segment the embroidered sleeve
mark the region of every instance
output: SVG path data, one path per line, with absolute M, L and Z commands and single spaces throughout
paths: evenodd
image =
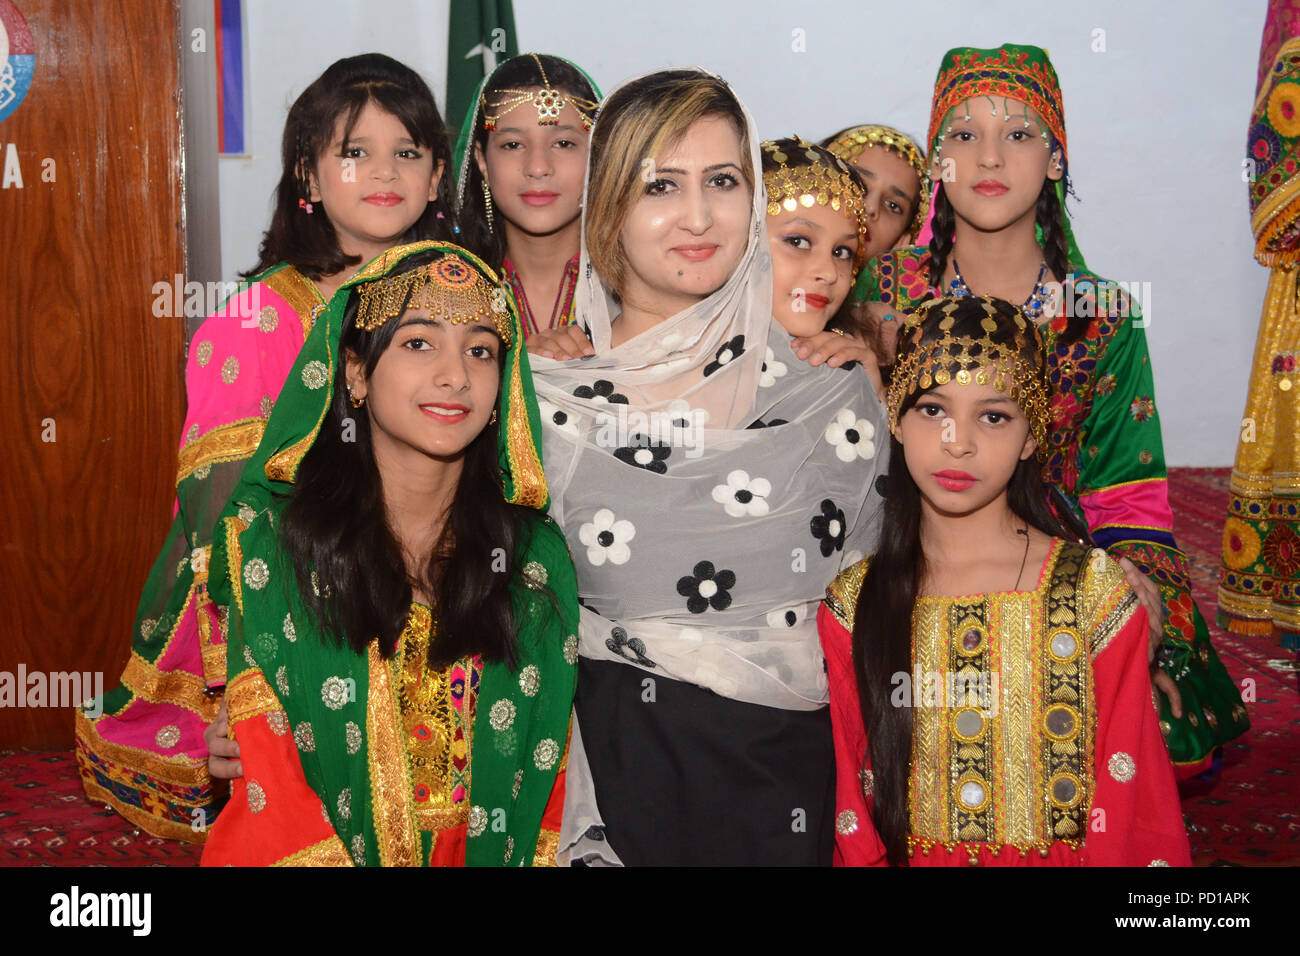
M 865 559 L 839 573 L 827 588 L 825 602 L 827 608 L 846 631 L 852 632 L 855 613 L 862 584 L 869 562 Z

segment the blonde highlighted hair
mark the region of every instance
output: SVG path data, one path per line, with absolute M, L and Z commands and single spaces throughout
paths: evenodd
M 616 293 L 622 293 L 627 262 L 619 235 L 633 205 L 644 194 L 644 163 L 664 156 L 700 118 L 723 116 L 733 123 L 741 140 L 741 171 L 751 191 L 755 183 L 743 109 L 726 83 L 717 77 L 699 70 L 666 70 L 634 80 L 615 91 L 601 107 L 590 143 L 590 180 L 587 193 L 586 245 L 591 264 Z

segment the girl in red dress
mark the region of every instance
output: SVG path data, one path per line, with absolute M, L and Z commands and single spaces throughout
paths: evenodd
M 818 614 L 818 626 L 828 668 L 837 768 L 836 864 L 847 865 L 1190 865 L 1172 769 L 1153 706 L 1147 665 L 1147 616 L 1115 561 L 1068 538 L 1048 506 L 1035 459 L 1045 444 L 1049 413 L 1041 334 L 1012 304 L 986 297 L 934 300 L 916 311 L 904 330 L 888 396 L 891 455 L 883 526 L 877 552 L 836 577 Z

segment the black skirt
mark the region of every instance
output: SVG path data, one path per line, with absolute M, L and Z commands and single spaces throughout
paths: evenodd
M 835 784 L 834 757 L 829 710 L 792 711 L 729 700 L 705 689 L 622 664 L 582 658 L 575 706 L 608 844 L 627 866 L 827 866 L 832 862 Z

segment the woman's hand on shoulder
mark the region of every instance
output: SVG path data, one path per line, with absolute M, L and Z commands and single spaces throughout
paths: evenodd
M 884 386 L 876 353 L 868 342 L 856 334 L 831 331 L 827 330 L 808 336 L 797 337 L 792 340 L 791 346 L 797 357 L 814 367 L 825 364 L 833 368 L 840 368 L 851 362 L 858 362 L 867 374 L 877 395 L 884 396 Z
M 588 357 L 596 354 L 590 342 L 579 326 L 572 324 L 562 327 L 542 330 L 527 338 L 525 343 L 528 353 L 560 361 Z

